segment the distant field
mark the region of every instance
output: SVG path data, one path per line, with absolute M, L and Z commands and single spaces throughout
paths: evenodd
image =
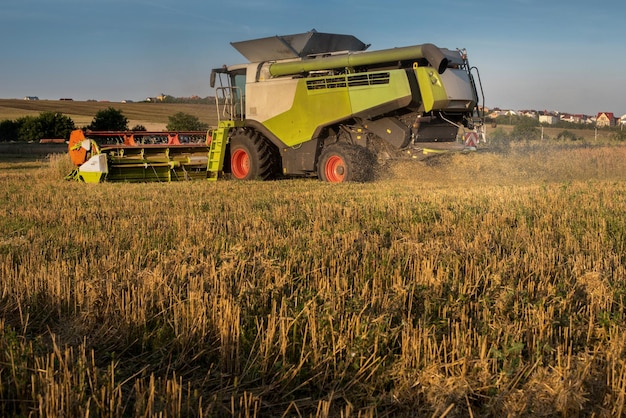
M 601 141 L 608 140 L 613 136 L 613 132 L 605 130 L 599 130 L 596 132 L 593 127 L 588 127 L 584 129 L 569 129 L 561 127 L 544 127 L 543 131 L 545 139 L 553 139 L 557 138 L 559 134 L 566 130 L 571 132 L 576 135 L 576 137 L 584 139 L 586 141 L 592 141 L 596 140 Z M 486 133 L 488 138 L 496 129 L 500 129 L 506 132 L 511 132 L 515 125 L 505 125 L 501 124 L 495 128 L 490 125 L 486 125 Z M 540 130 L 542 128 L 536 128 Z
M 129 120 L 129 128 L 138 125 L 143 125 L 149 130 L 164 130 L 168 122 L 168 118 L 178 112 L 184 112 L 198 117 L 200 121 L 212 126 L 216 124 L 216 113 L 214 105 L 198 104 L 141 103 L 96 102 L 44 100 L 30 101 L 15 99 L 0 99 L 0 120 L 12 120 L 29 115 L 36 116 L 43 112 L 60 112 L 71 118 L 78 127 L 89 125 L 98 111 L 111 107 L 121 110 Z

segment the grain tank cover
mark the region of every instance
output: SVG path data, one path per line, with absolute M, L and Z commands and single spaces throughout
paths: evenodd
M 305 33 L 299 34 L 269 37 L 252 40 L 231 43 L 232 46 L 251 62 L 273 61 L 286 59 L 303 58 L 312 55 L 324 54 L 345 51 L 363 51 L 370 46 L 365 44 L 355 37 L 351 35 L 320 33 L 314 29 Z

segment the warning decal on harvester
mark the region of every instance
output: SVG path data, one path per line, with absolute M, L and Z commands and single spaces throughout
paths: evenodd
M 476 147 L 478 143 L 478 134 L 475 132 L 468 132 L 464 134 L 465 142 L 465 146 L 467 147 L 476 148 Z

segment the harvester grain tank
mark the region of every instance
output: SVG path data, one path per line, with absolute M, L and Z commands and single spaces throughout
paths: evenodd
M 138 145 L 137 149 L 122 147 L 105 149 L 105 157 L 92 157 L 102 173 L 98 181 L 109 178 L 113 165 L 116 179 L 123 179 L 127 171 L 131 179 L 141 179 L 141 170 L 150 171 L 154 161 L 163 172 L 177 170 L 175 176 L 148 176 L 152 178 L 178 179 L 187 177 L 217 179 L 225 173 L 238 180 L 265 179 L 280 176 L 316 176 L 327 182 L 364 181 L 372 178 L 375 166 L 391 158 L 419 158 L 465 147 L 457 141 L 460 131 L 471 131 L 481 123 L 477 85 L 473 75 L 478 71 L 469 65 L 465 51 L 440 48 L 430 43 L 368 52 L 368 45 L 351 35 L 320 33 L 314 30 L 304 33 L 231 43 L 249 62 L 212 69 L 210 83 L 215 90 L 219 126 L 209 131 L 206 145 L 183 149 L 173 145 L 163 149 Z M 203 169 L 207 172 L 205 176 L 197 174 Z M 87 148 L 89 143 L 79 142 Z

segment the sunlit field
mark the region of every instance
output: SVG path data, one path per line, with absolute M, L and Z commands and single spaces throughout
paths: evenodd
M 165 129 L 170 116 L 178 112 L 183 112 L 198 117 L 200 121 L 213 125 L 217 125 L 217 112 L 214 105 L 204 104 L 169 103 L 148 103 L 144 102 L 132 103 L 80 101 L 37 100 L 33 101 L 12 99 L 0 99 L 0 120 L 14 120 L 26 116 L 37 116 L 44 112 L 60 112 L 73 120 L 77 127 L 83 127 L 91 123 L 98 112 L 111 107 L 120 111 L 128 118 L 129 126 L 143 125 L 148 130 L 160 131 Z
M 626 410 L 626 146 L 554 146 L 518 146 L 505 155 L 487 152 L 441 156 L 425 162 L 396 162 L 381 170 L 376 181 L 364 184 L 329 184 L 310 179 L 293 179 L 268 182 L 204 181 L 161 184 L 84 184 L 62 180 L 68 166 L 64 154 L 36 162 L 0 162 L 0 416 L 199 416 L 434 417 L 525 416 L 621 416 Z

